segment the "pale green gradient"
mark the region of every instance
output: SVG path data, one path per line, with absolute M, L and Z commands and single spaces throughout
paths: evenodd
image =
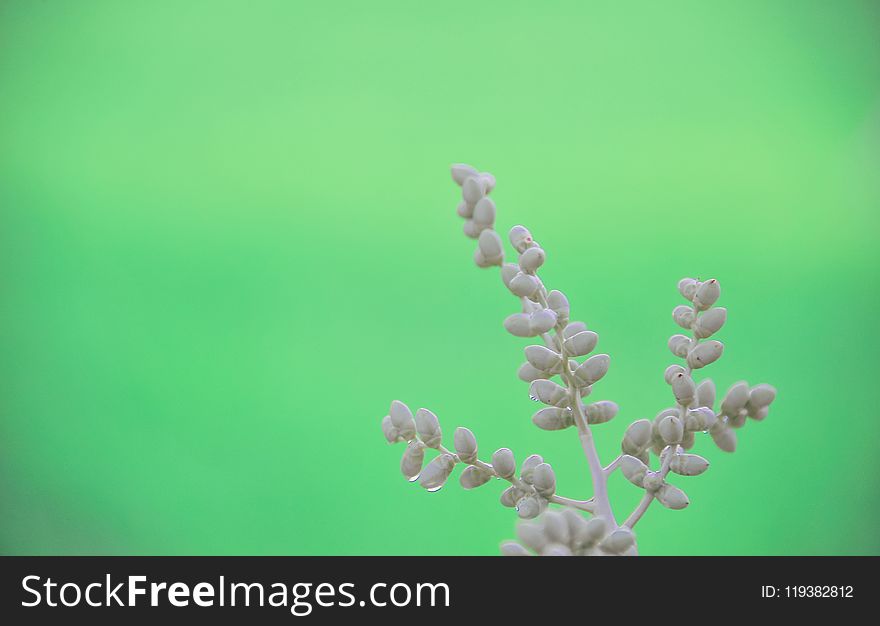
M 878 554 L 880 420 L 877 413 L 880 190 L 880 15 L 874 2 L 261 2 L 20 2 L 0 6 L 0 551 L 29 554 L 493 554 L 513 530 L 514 514 L 496 503 L 502 485 L 427 494 L 398 475 L 399 447 L 385 446 L 378 425 L 392 398 L 435 409 L 447 430 L 468 424 L 487 455 L 503 444 L 523 457 L 538 451 L 554 464 L 565 496 L 589 496 L 586 465 L 573 432 L 541 433 L 528 419 L 536 407 L 515 375 L 525 342 L 505 334 L 500 321 L 517 307 L 493 271 L 473 267 L 473 242 L 462 237 L 448 163 L 465 160 L 498 176 L 499 229 L 525 222 L 548 251 L 544 280 L 569 294 L 575 315 L 596 330 L 613 366 L 593 397 L 618 401 L 622 415 L 595 430 L 603 458 L 612 459 L 626 424 L 668 406 L 672 397 L 662 378 L 680 276 L 718 277 L 729 314 L 724 358 L 708 372 L 723 389 L 739 379 L 775 384 L 780 394 L 768 420 L 742 430 L 737 454 L 725 455 L 704 439 L 696 447 L 713 461 L 705 477 L 678 480 L 693 501 L 687 512 L 652 510 L 638 527 L 641 551 L 648 554 Z M 618 475 L 611 486 L 622 518 L 640 496 Z

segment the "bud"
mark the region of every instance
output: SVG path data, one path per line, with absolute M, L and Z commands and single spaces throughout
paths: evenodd
M 568 400 L 568 393 L 567 389 L 549 380 L 536 380 L 531 383 L 529 390 L 530 397 L 552 406 L 559 407 L 567 407 L 569 403 Z
M 681 442 L 684 432 L 682 421 L 678 417 L 672 416 L 668 416 L 662 419 L 658 426 L 658 430 L 665 443 L 670 444 L 676 444 Z
M 705 379 L 697 385 L 696 394 L 697 407 L 707 407 L 711 409 L 713 408 L 715 403 L 716 391 L 714 383 L 711 379 Z
M 457 213 L 460 217 L 468 219 L 473 217 L 473 211 L 474 207 L 466 202 L 461 200 L 457 207 Z
M 538 310 L 532 313 L 529 318 L 529 326 L 533 336 L 535 335 L 547 332 L 555 326 L 557 321 L 557 314 L 550 308 Z
M 704 431 L 713 426 L 716 421 L 716 417 L 713 411 L 707 407 L 699 407 L 694 409 L 690 409 L 687 413 L 685 420 L 685 427 L 687 431 Z
M 516 468 L 514 455 L 510 449 L 506 448 L 501 448 L 494 453 L 491 460 L 493 468 L 498 476 L 505 479 L 511 479 L 515 474 Z
M 570 410 L 561 408 L 551 407 L 547 407 L 536 412 L 532 418 L 533 423 L 538 427 L 544 430 L 552 431 L 565 429 L 573 425 L 573 417 Z
M 666 368 L 664 375 L 664 379 L 667 384 L 671 385 L 674 378 L 677 374 L 686 374 L 686 369 L 680 365 L 671 365 Z
M 668 346 L 670 350 L 674 355 L 682 358 L 686 357 L 692 341 L 686 336 L 681 334 L 677 334 L 670 337 L 668 341 Z
M 531 298 L 539 290 L 539 284 L 537 279 L 533 276 L 519 271 L 511 280 L 509 284 L 509 288 L 516 296 Z
M 483 226 L 478 224 L 471 219 L 466 219 L 463 225 L 463 231 L 466 236 L 473 239 L 477 239 L 481 232 L 486 228 Z
M 647 466 L 640 460 L 630 455 L 623 455 L 620 461 L 620 467 L 623 474 L 630 482 L 639 487 L 643 487 L 645 475 L 648 470 Z
M 565 545 L 569 544 L 571 540 L 568 521 L 562 512 L 548 510 L 542 518 L 544 534 L 549 542 Z
M 687 355 L 687 363 L 693 369 L 698 369 L 714 362 L 722 355 L 723 349 L 723 344 L 715 340 L 710 340 L 705 342 L 697 344 Z
M 589 424 L 599 424 L 607 422 L 614 418 L 618 411 L 618 406 L 613 401 L 599 401 L 585 406 L 584 409 Z
M 515 557 L 522 556 L 533 556 L 520 544 L 512 541 L 508 541 L 501 544 L 500 548 L 502 556 L 511 556 Z
M 672 313 L 673 320 L 683 329 L 690 330 L 695 319 L 695 314 L 693 308 L 686 305 L 680 305 L 675 307 Z
M 549 372 L 554 371 L 561 363 L 561 355 L 542 345 L 530 345 L 525 348 L 525 355 L 529 363 L 538 370 Z
M 545 534 L 541 525 L 536 523 L 521 523 L 517 525 L 516 532 L 518 537 L 523 544 L 536 552 L 541 552 L 547 544 Z
M 673 377 L 672 384 L 672 391 L 677 401 L 684 406 L 688 406 L 693 400 L 696 392 L 696 388 L 693 380 L 687 373 L 678 373 Z
M 580 321 L 575 321 L 567 324 L 563 330 L 563 339 L 567 339 L 582 331 L 586 331 L 587 327 L 585 323 Z
M 386 415 L 381 422 L 381 426 L 384 436 L 389 444 L 392 444 L 403 440 L 397 428 L 392 424 L 390 415 Z
M 652 434 L 652 425 L 650 421 L 646 419 L 642 419 L 631 423 L 625 432 L 622 444 L 622 451 L 626 454 L 635 456 L 642 452 L 650 443 Z
M 406 404 L 396 400 L 391 403 L 389 414 L 391 423 L 398 430 L 400 437 L 407 442 L 415 437 L 416 431 L 412 413 Z
M 491 192 L 495 188 L 496 184 L 496 180 L 494 176 L 490 173 L 486 172 L 479 173 L 479 178 L 484 182 L 486 189 L 485 193 L 487 194 Z
M 526 273 L 533 274 L 545 263 L 545 251 L 539 247 L 535 246 L 527 249 L 522 253 L 519 259 L 520 268 Z
M 460 459 L 467 463 L 472 463 L 476 461 L 477 455 L 477 442 L 475 436 L 469 429 L 462 427 L 458 427 L 454 433 L 454 447 Z
M 543 462 L 543 458 L 539 455 L 531 455 L 525 459 L 521 467 L 520 474 L 520 478 L 525 482 L 531 484 L 532 480 L 532 474 L 535 467 Z
M 427 490 L 432 491 L 439 490 L 445 483 L 449 477 L 455 465 L 454 457 L 450 454 L 441 454 L 433 459 L 424 469 L 421 473 L 419 479 L 419 484 Z
M 748 384 L 742 381 L 733 385 L 727 392 L 721 405 L 721 412 L 728 416 L 735 416 L 744 408 L 750 397 Z
M 566 296 L 561 292 L 557 290 L 551 290 L 546 298 L 549 306 L 557 315 L 560 320 L 566 320 L 569 318 L 570 310 L 570 305 Z
M 587 526 L 585 534 L 585 538 L 588 545 L 594 544 L 605 535 L 607 525 L 604 518 L 600 517 L 593 517 L 587 521 Z
M 531 337 L 538 333 L 533 332 L 530 322 L 530 315 L 523 313 L 518 313 L 508 316 L 504 321 L 504 328 L 513 335 L 519 337 Z
M 681 295 L 687 300 L 692 301 L 697 291 L 698 283 L 694 278 L 682 278 L 678 284 L 678 289 Z
M 716 302 L 720 295 L 720 286 L 716 278 L 711 280 L 701 283 L 696 290 L 693 300 L 695 307 L 699 310 L 706 310 Z
M 673 457 L 669 467 L 672 472 L 684 476 L 695 476 L 701 474 L 707 470 L 709 466 L 709 462 L 704 458 L 698 455 L 692 454 L 680 454 Z
M 526 495 L 525 493 L 515 486 L 511 486 L 503 491 L 500 498 L 500 501 L 502 505 L 508 508 L 514 508 L 517 502 Z
M 462 185 L 462 195 L 464 200 L 474 206 L 486 193 L 486 182 L 477 177 L 468 177 Z
M 661 475 L 657 472 L 647 471 L 643 481 L 643 487 L 648 491 L 653 492 L 658 490 L 664 484 Z
M 416 427 L 419 437 L 426 446 L 433 448 L 437 448 L 442 443 L 442 434 L 438 418 L 434 413 L 421 407 L 417 412 L 415 419 Z
M 720 449 L 726 452 L 735 452 L 737 441 L 736 433 L 721 422 L 719 420 L 714 428 L 710 429 L 710 434 L 713 440 Z
M 695 434 L 693 431 L 689 431 L 685 430 L 682 440 L 680 444 L 682 448 L 686 450 L 690 450 L 694 446 L 695 442 Z
M 517 374 L 518 377 L 525 382 L 531 382 L 538 379 L 544 379 L 548 378 L 552 375 L 548 372 L 543 371 L 536 368 L 528 362 L 525 362 L 519 368 Z
M 588 354 L 595 348 L 598 338 L 597 334 L 591 331 L 581 331 L 572 336 L 564 341 L 563 345 L 567 354 L 571 356 L 582 356 Z
M 478 243 L 478 249 L 488 265 L 501 265 L 504 257 L 501 239 L 495 231 L 487 228 L 480 233 Z
M 580 513 L 570 508 L 566 508 L 561 511 L 561 515 L 568 527 L 568 534 L 570 541 L 574 548 L 581 549 L 589 545 L 590 541 L 588 535 L 588 522 Z
M 489 472 L 475 466 L 470 465 L 463 471 L 460 477 L 460 483 L 463 488 L 468 490 L 476 488 L 484 484 L 490 480 L 492 476 Z
M 479 173 L 476 169 L 469 165 L 461 163 L 456 163 L 451 166 L 451 172 L 453 180 L 460 186 L 462 186 L 467 178 L 478 175 Z
M 622 526 L 613 531 L 601 542 L 600 547 L 609 552 L 620 554 L 626 551 L 634 545 L 635 538 L 633 533 L 629 528 Z
M 656 493 L 657 500 L 664 506 L 670 509 L 679 510 L 688 506 L 689 501 L 686 495 L 681 489 L 669 484 L 663 484 Z
M 584 385 L 592 385 L 603 377 L 608 371 L 610 364 L 610 356 L 606 354 L 598 354 L 590 357 L 574 371 L 574 375 L 578 382 Z
M 473 220 L 480 224 L 490 227 L 494 224 L 496 215 L 496 206 L 490 197 L 483 197 L 475 204 L 473 212 Z M 499 248 L 500 246 L 500 237 L 499 239 Z
M 542 551 L 541 556 L 548 557 L 568 557 L 573 556 L 571 549 L 565 545 L 557 543 L 551 543 Z
M 516 509 L 519 517 L 523 519 L 532 519 L 538 516 L 542 511 L 545 506 L 545 501 L 537 496 L 527 496 L 518 502 L 517 501 Z
M 758 410 L 768 407 L 774 400 L 776 396 L 776 389 L 770 385 L 766 384 L 759 384 L 752 388 L 749 393 L 749 397 L 746 406 L 750 416 L 754 417 Z
M 501 273 L 502 281 L 506 288 L 510 288 L 510 283 L 514 276 L 519 273 L 519 268 L 517 264 L 511 263 L 504 263 L 501 268 Z
M 705 338 L 709 337 L 720 329 L 726 321 L 727 311 L 724 307 L 715 307 L 706 311 L 698 318 L 694 327 L 694 336 L 699 339 Z
M 534 244 L 534 241 L 528 229 L 520 225 L 518 225 L 511 228 L 509 232 L 509 239 L 511 244 L 518 253 L 522 253 Z
M 408 444 L 406 449 L 402 457 L 400 468 L 403 475 L 410 480 L 414 480 L 421 472 L 424 460 L 424 446 L 419 440 L 411 440 Z
M 551 466 L 546 463 L 541 463 L 535 467 L 532 476 L 532 482 L 539 495 L 548 498 L 555 493 L 556 485 L 556 478 Z

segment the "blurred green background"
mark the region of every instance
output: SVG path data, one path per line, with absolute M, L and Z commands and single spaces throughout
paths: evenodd
M 725 455 L 703 437 L 695 448 L 714 462 L 706 476 L 679 480 L 693 502 L 684 513 L 653 508 L 637 529 L 643 554 L 880 554 L 880 420 L 877 413 L 880 189 L 880 8 L 876 2 L 298 2 L 2 1 L 0 11 L 0 548 L 6 554 L 489 554 L 513 534 L 515 514 L 497 504 L 501 484 L 466 493 L 455 484 L 430 495 L 398 475 L 399 447 L 385 445 L 378 425 L 393 398 L 437 411 L 446 429 L 469 425 L 487 455 L 498 446 L 544 455 L 555 466 L 564 495 L 589 497 L 586 465 L 573 432 L 539 432 L 528 419 L 536 407 L 515 375 L 526 341 L 506 335 L 500 321 L 518 307 L 493 270 L 478 270 L 471 261 L 473 242 L 462 236 L 448 164 L 462 160 L 497 174 L 498 230 L 524 222 L 549 251 L 543 278 L 569 295 L 575 315 L 596 330 L 613 367 L 592 398 L 617 400 L 622 414 L 595 432 L 604 461 L 612 459 L 628 421 L 653 416 L 672 401 L 662 377 L 680 276 L 718 277 L 730 319 L 721 333 L 726 356 L 708 371 L 723 391 L 736 380 L 773 383 L 780 393 L 768 419 L 741 430 L 737 454 Z M 639 492 L 617 475 L 611 487 L 621 518 L 636 504 Z

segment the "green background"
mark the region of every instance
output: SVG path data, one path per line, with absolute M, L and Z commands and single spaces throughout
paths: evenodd
M 0 548 L 6 554 L 492 554 L 513 532 L 515 514 L 497 504 L 501 484 L 467 492 L 454 485 L 430 495 L 398 474 L 399 447 L 385 445 L 378 425 L 392 398 L 435 410 L 448 432 L 469 425 L 486 453 L 507 445 L 521 458 L 538 451 L 555 466 L 564 496 L 589 497 L 587 470 L 574 432 L 539 432 L 528 419 L 536 407 L 515 375 L 526 341 L 506 335 L 500 321 L 518 307 L 493 270 L 475 269 L 455 208 L 458 196 L 447 165 L 462 160 L 497 174 L 498 230 L 524 222 L 548 251 L 544 280 L 569 294 L 574 315 L 600 334 L 600 350 L 612 354 L 612 369 L 592 397 L 618 401 L 620 417 L 594 430 L 604 461 L 612 459 L 628 421 L 653 416 L 672 401 L 662 377 L 680 276 L 717 277 L 728 312 L 724 358 L 708 370 L 723 391 L 736 380 L 773 383 L 780 393 L 768 419 L 741 430 L 739 451 L 727 456 L 703 437 L 695 448 L 714 462 L 706 476 L 678 480 L 693 502 L 683 513 L 653 507 L 637 529 L 644 554 L 879 554 L 880 416 L 877 412 L 880 167 L 880 9 L 875 2 L 220 2 L 0 2 Z M 640 493 L 617 475 L 611 486 L 620 518 L 635 504 Z

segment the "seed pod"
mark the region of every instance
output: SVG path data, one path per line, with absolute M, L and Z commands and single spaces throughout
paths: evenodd
M 548 379 L 552 374 L 536 368 L 529 362 L 525 362 L 519 367 L 517 374 L 518 377 L 525 382 L 531 382 L 538 379 Z
M 596 346 L 598 339 L 598 335 L 591 331 L 582 331 L 577 333 L 569 338 L 564 340 L 563 346 L 567 354 L 573 356 L 582 356 L 590 353 Z
M 551 309 L 540 309 L 532 313 L 529 318 L 529 324 L 532 334 L 535 335 L 547 332 L 555 326 L 557 321 L 557 314 Z
M 639 487 L 643 487 L 645 475 L 648 469 L 645 463 L 631 455 L 622 455 L 620 462 L 620 467 L 623 474 L 630 482 Z
M 678 403 L 684 406 L 688 406 L 694 400 L 696 389 L 693 379 L 687 373 L 678 373 L 673 377 L 672 386 L 673 393 Z
M 482 485 L 489 481 L 492 477 L 491 473 L 472 465 L 465 468 L 460 477 L 460 483 L 463 488 L 468 490 L 473 489 Z
M 517 264 L 511 263 L 504 263 L 501 268 L 501 273 L 502 281 L 505 287 L 510 287 L 510 283 L 514 276 L 519 273 L 519 268 Z
M 424 460 L 424 446 L 419 440 L 411 440 L 408 444 L 406 449 L 402 457 L 400 468 L 402 473 L 407 479 L 414 480 L 421 472 Z
M 692 432 L 697 431 L 704 431 L 713 426 L 717 420 L 715 414 L 709 407 L 699 407 L 694 409 L 690 409 L 687 413 L 685 420 L 685 429 Z
M 545 502 L 543 499 L 536 496 L 526 496 L 517 503 L 516 508 L 519 517 L 523 519 L 532 519 L 538 516 L 543 510 L 545 506 Z
M 514 557 L 523 556 L 532 556 L 525 547 L 518 543 L 512 541 L 508 541 L 501 544 L 500 548 L 502 556 L 510 556 Z
M 551 290 L 546 298 L 549 306 L 557 315 L 560 320 L 568 320 L 570 312 L 570 305 L 566 296 L 561 292 L 557 290 Z
M 706 310 L 716 302 L 720 295 L 720 285 L 715 278 L 700 284 L 695 293 L 693 300 L 695 307 L 699 310 Z
M 522 253 L 519 259 L 520 268 L 526 273 L 533 274 L 545 263 L 545 251 L 539 247 L 535 246 L 527 249 Z
M 684 427 L 680 418 L 673 416 L 667 416 L 662 420 L 658 426 L 659 432 L 665 443 L 672 445 L 680 443 L 684 433 Z
M 618 411 L 618 405 L 611 401 L 599 401 L 585 406 L 584 409 L 589 424 L 599 424 L 607 422 L 614 418 Z
M 518 537 L 523 544 L 536 552 L 540 552 L 547 544 L 547 540 L 542 526 L 537 523 L 521 523 L 517 525 L 516 532 Z
M 454 433 L 454 447 L 460 459 L 467 463 L 472 463 L 476 461 L 477 453 L 477 442 L 475 436 L 469 429 L 462 427 L 458 427 Z
M 695 319 L 695 314 L 693 308 L 686 305 L 678 305 L 673 310 L 672 315 L 674 322 L 684 329 L 690 330 Z
M 694 327 L 694 336 L 699 339 L 708 338 L 722 327 L 726 320 L 727 314 L 727 310 L 722 307 L 715 307 L 706 311 L 698 318 Z
M 451 174 L 453 179 L 459 186 L 463 185 L 467 178 L 478 175 L 479 173 L 476 169 L 469 165 L 461 163 L 456 163 L 451 166 Z
M 664 484 L 656 491 L 656 499 L 664 506 L 673 510 L 679 510 L 688 506 L 689 502 L 686 494 L 681 489 L 669 484 Z
M 462 195 L 465 201 L 474 205 L 485 195 L 486 189 L 486 182 L 478 177 L 473 177 L 473 176 L 466 179 L 462 185 Z
M 676 356 L 684 358 L 686 357 L 692 341 L 686 336 L 681 334 L 677 334 L 670 337 L 668 341 L 668 346 L 671 352 Z
M 748 410 L 749 416 L 755 418 L 762 409 L 766 409 L 774 400 L 776 396 L 776 389 L 770 385 L 766 384 L 759 384 L 752 388 L 749 393 L 749 398 L 746 404 L 746 409 Z M 763 415 L 766 417 L 766 410 Z
M 511 280 L 509 284 L 509 288 L 516 296 L 531 298 L 539 290 L 539 284 L 537 279 L 533 276 L 519 271 Z
M 555 493 L 556 485 L 556 478 L 551 466 L 546 463 L 541 463 L 534 468 L 532 476 L 532 482 L 539 495 L 548 498 Z
M 530 232 L 524 226 L 516 225 L 509 232 L 509 239 L 511 244 L 518 253 L 522 253 L 534 244 L 534 241 Z
M 414 438 L 416 434 L 416 429 L 412 413 L 407 405 L 399 401 L 395 400 L 391 404 L 389 413 L 391 422 L 398 431 L 402 440 L 408 441 Z
M 604 518 L 600 517 L 593 517 L 587 521 L 587 526 L 585 534 L 586 543 L 590 546 L 600 540 L 605 534 L 607 525 Z
M 390 415 L 386 415 L 381 422 L 381 426 L 384 436 L 389 444 L 396 443 L 403 440 L 397 428 L 392 424 Z
M 696 403 L 698 407 L 707 407 L 711 409 L 713 408 L 715 403 L 716 391 L 714 383 L 711 379 L 705 379 L 697 385 L 696 392 Z
M 442 441 L 442 434 L 438 418 L 434 413 L 421 407 L 417 412 L 415 419 L 416 427 L 419 437 L 426 446 L 433 448 L 439 447 Z
M 560 364 L 562 359 L 561 355 L 546 347 L 541 345 L 530 345 L 525 348 L 525 355 L 529 363 L 538 370 L 549 372 L 556 370 Z
M 634 545 L 635 538 L 633 532 L 628 528 L 623 526 L 614 530 L 601 542 L 600 547 L 609 552 L 620 554 L 624 552 Z
M 686 374 L 686 369 L 680 365 L 671 365 L 666 368 L 664 374 L 664 379 L 667 384 L 671 385 L 674 378 L 678 373 Z
M 492 199 L 488 197 L 483 197 L 475 204 L 473 212 L 473 220 L 480 224 L 490 227 L 494 224 L 496 215 L 496 206 Z
M 524 313 L 518 313 L 508 316 L 504 321 L 504 328 L 513 335 L 519 337 L 530 337 L 535 336 L 536 333 L 532 331 L 529 315 Z
M 565 429 L 573 425 L 573 417 L 570 410 L 566 409 L 553 407 L 547 407 L 536 412 L 532 418 L 533 423 L 538 427 L 544 430 L 552 431 Z
M 699 284 L 694 278 L 682 278 L 678 284 L 678 289 L 681 295 L 687 300 L 692 301 L 696 293 Z
M 525 493 L 515 486 L 511 486 L 503 491 L 500 498 L 500 501 L 502 505 L 508 508 L 514 508 L 519 500 L 526 495 Z
M 466 201 L 461 201 L 457 207 L 457 213 L 460 217 L 468 219 L 473 217 L 473 213 L 474 209 L 473 205 L 468 204 Z
M 563 339 L 568 339 L 576 334 L 587 330 L 587 327 L 585 323 L 579 321 L 575 321 L 567 324 L 563 330 Z
M 737 443 L 737 437 L 735 432 L 719 421 L 714 428 L 710 429 L 710 434 L 713 440 L 721 450 L 731 453 L 735 451 Z
M 698 455 L 692 454 L 681 454 L 673 457 L 669 467 L 672 472 L 684 476 L 695 476 L 701 474 L 707 470 L 709 466 L 709 462 L 704 458 Z
M 610 364 L 610 356 L 606 354 L 598 354 L 590 357 L 574 371 L 574 375 L 578 382 L 584 385 L 591 385 L 600 380 L 608 371 Z
M 710 340 L 698 344 L 687 354 L 687 364 L 693 369 L 698 369 L 714 362 L 722 355 L 723 349 L 723 344 L 715 340 Z
M 479 250 L 482 254 L 488 264 L 493 265 L 501 265 L 504 257 L 501 239 L 495 231 L 487 228 L 480 233 L 478 242 Z
M 568 406 L 568 393 L 567 389 L 549 380 L 536 380 L 531 383 L 529 390 L 530 397 L 552 406 L 564 408 Z
M 525 459 L 521 467 L 520 473 L 520 477 L 525 483 L 532 484 L 532 474 L 535 467 L 543 462 L 543 458 L 539 455 L 531 455 Z
M 424 488 L 430 491 L 434 491 L 440 489 L 448 479 L 455 465 L 454 457 L 450 454 L 441 454 L 433 459 L 424 469 L 421 473 L 419 479 L 419 484 Z
M 625 432 L 622 443 L 622 451 L 626 454 L 635 456 L 641 453 L 651 442 L 652 430 L 652 425 L 650 421 L 646 419 L 640 419 L 630 424 Z
M 493 453 L 491 461 L 496 474 L 502 478 L 509 479 L 515 475 L 516 467 L 514 455 L 510 449 L 506 448 L 501 448 Z
M 727 392 L 721 405 L 721 411 L 724 415 L 731 416 L 737 415 L 746 405 L 750 397 L 748 385 L 743 380 L 733 385 Z

